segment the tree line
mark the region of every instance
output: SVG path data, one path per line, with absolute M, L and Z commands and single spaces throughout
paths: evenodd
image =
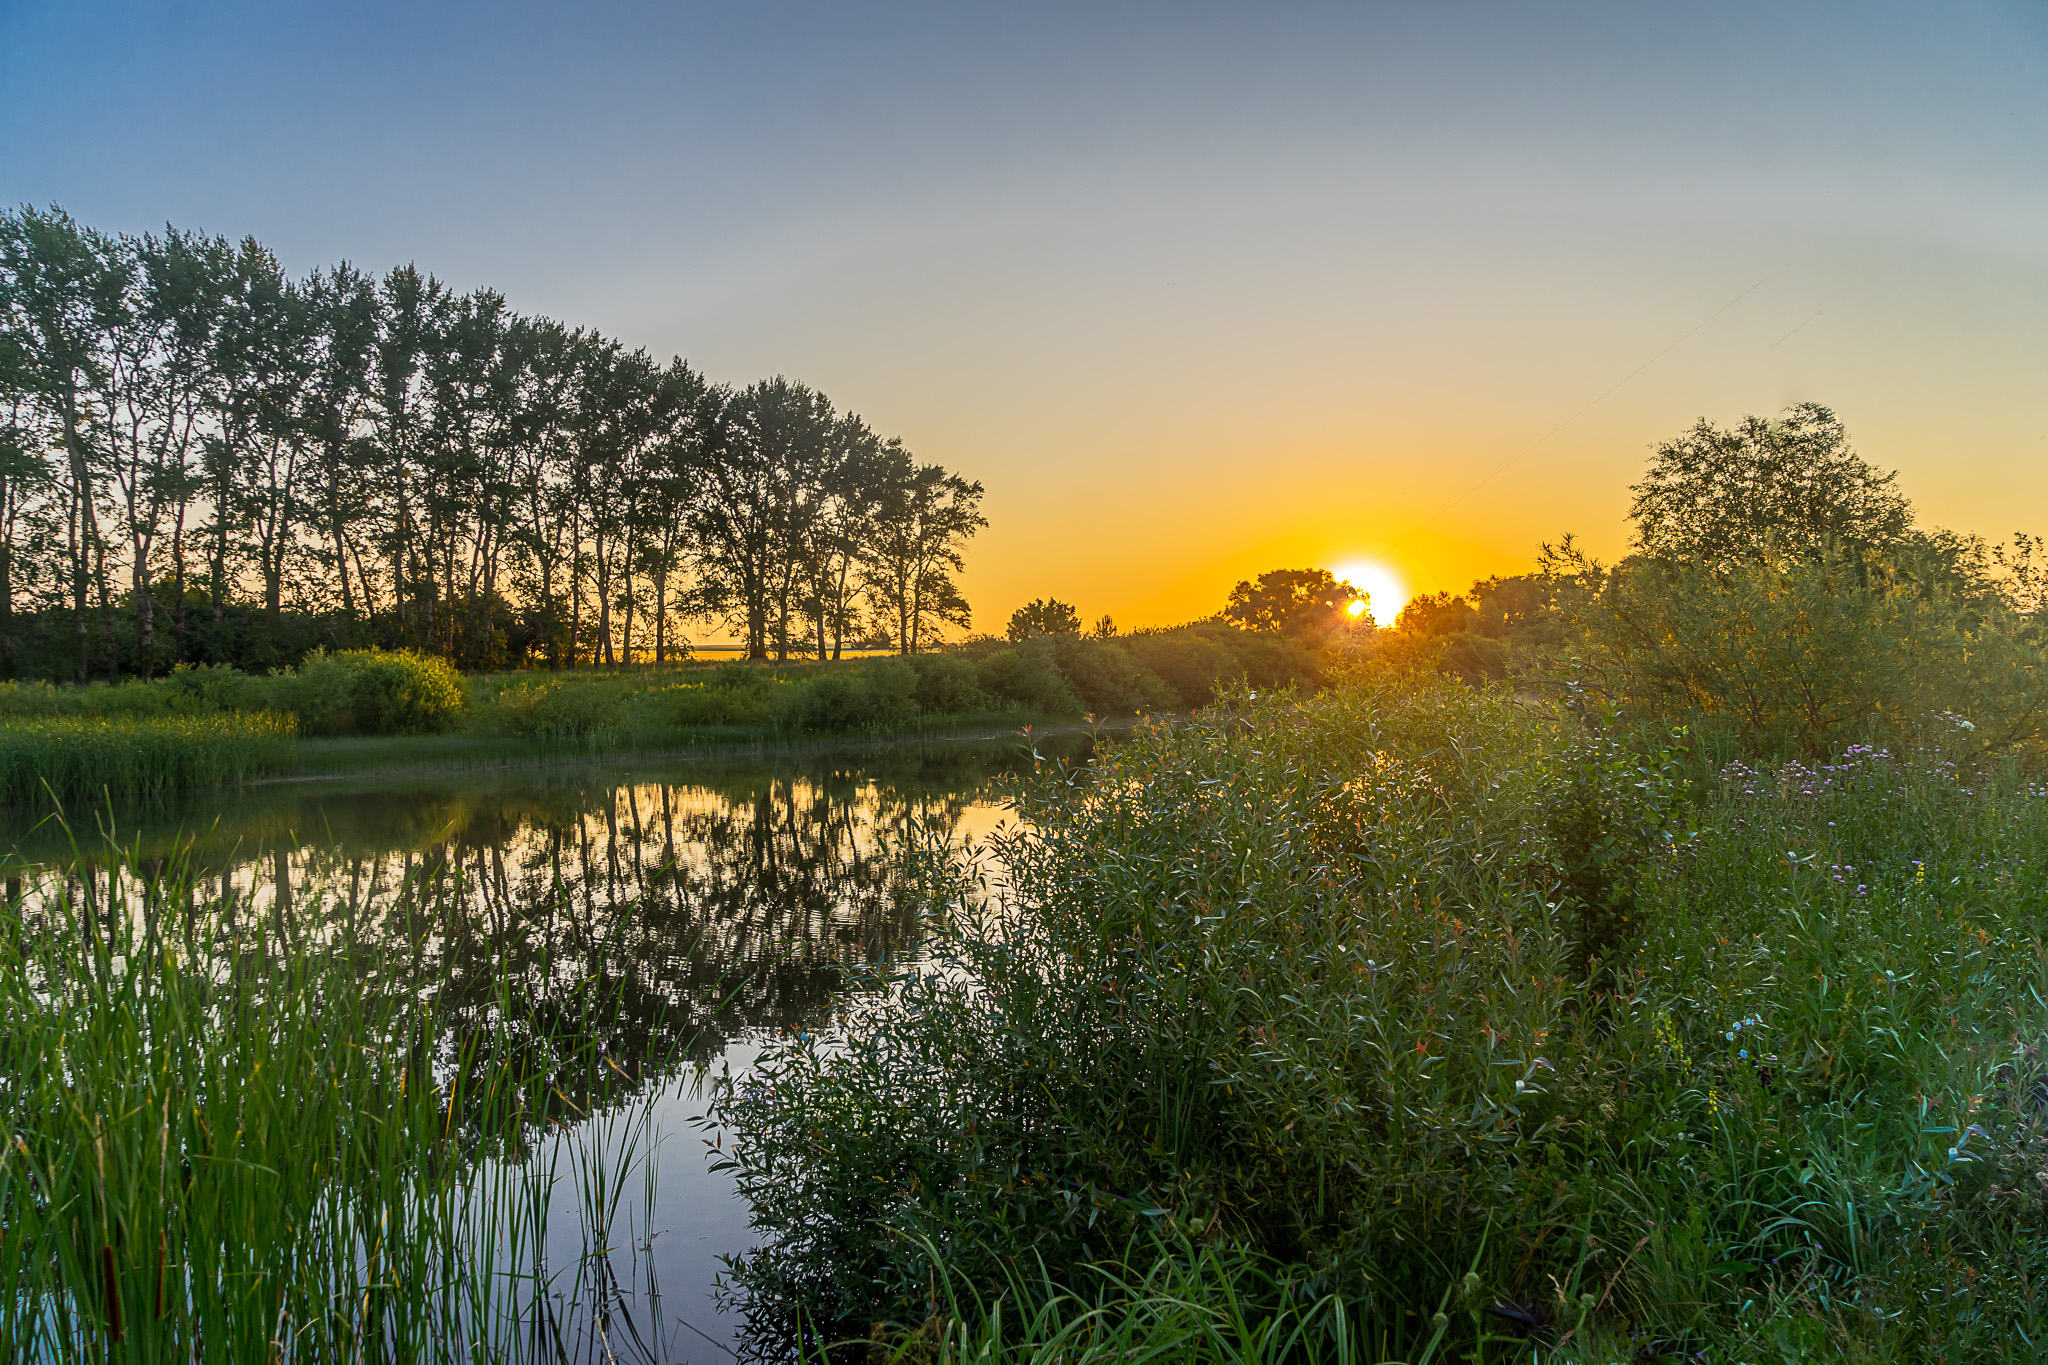
M 262 244 L 173 229 L 137 236 L 97 232 L 55 208 L 0 211 L 0 672 L 34 676 L 147 676 L 183 661 L 281 665 L 318 645 L 414 648 L 474 669 L 670 661 L 687 653 L 686 622 L 722 622 L 754 657 L 835 656 L 850 646 L 918 652 L 970 617 L 955 580 L 966 543 L 982 525 L 981 485 L 914 456 L 811 388 L 781 377 L 733 388 L 594 331 L 515 312 L 496 290 L 459 293 L 409 264 L 376 277 L 346 263 L 293 278 Z

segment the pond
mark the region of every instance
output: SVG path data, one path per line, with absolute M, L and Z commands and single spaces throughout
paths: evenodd
M 609 1306 L 629 1322 L 633 1356 L 668 1361 L 731 1359 L 743 1324 L 712 1299 L 721 1256 L 748 1247 L 747 1211 L 709 1160 L 713 1134 L 696 1123 L 710 1078 L 748 1066 L 765 1037 L 829 1025 L 849 967 L 907 961 L 918 952 L 919 909 L 890 850 L 908 838 L 960 846 L 986 837 L 1007 819 L 997 781 L 1026 751 L 1009 742 L 725 759 L 618 761 L 419 776 L 274 782 L 152 806 L 73 812 L 67 826 L 0 809 L 0 874 L 26 907 L 67 890 L 75 902 L 117 912 L 136 895 L 137 875 L 180 857 L 193 881 L 256 938 L 345 922 L 358 937 L 380 938 L 433 968 L 449 1018 L 504 991 L 543 1010 L 575 1011 L 578 990 L 593 979 L 618 981 L 622 1008 L 605 1048 L 644 1088 L 632 1103 L 651 1116 L 651 1155 L 627 1176 L 634 1187 Z

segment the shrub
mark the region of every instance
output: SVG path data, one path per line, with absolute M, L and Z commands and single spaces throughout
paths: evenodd
M 977 684 L 977 671 L 974 661 L 959 653 L 941 652 L 909 656 L 908 662 L 915 671 L 917 681 L 910 696 L 921 713 L 927 715 L 966 715 L 990 709 L 996 701 Z
M 398 735 L 435 733 L 450 728 L 467 702 L 459 673 L 443 659 L 410 651 L 359 650 L 330 654 L 317 650 L 307 657 L 295 674 L 276 675 L 271 684 L 282 707 L 298 715 L 302 731 L 315 734 Z
M 710 684 L 685 684 L 663 689 L 651 697 L 648 711 L 657 723 L 674 729 L 701 726 L 759 727 L 767 725 L 771 720 L 768 685 L 739 687 L 721 685 L 716 681 Z
M 794 732 L 829 732 L 884 731 L 908 725 L 919 712 L 913 697 L 919 679 L 914 667 L 898 659 L 874 660 L 854 669 L 834 669 L 782 686 L 772 697 L 772 712 L 778 726 Z
M 1091 712 L 1106 714 L 1172 709 L 1179 699 L 1175 691 L 1119 644 L 1071 635 L 1049 636 L 1057 665 L 1069 686 Z
M 1577 609 L 1587 659 L 1608 690 L 1643 714 L 1720 739 L 1747 755 L 1797 755 L 1810 761 L 1856 742 L 1901 744 L 1927 716 L 1948 712 L 1970 716 L 1985 747 L 2004 747 L 2036 737 L 2047 713 L 2040 684 L 2042 655 L 2023 622 L 1993 597 L 1970 594 L 1910 572 L 1910 566 L 1877 556 L 1843 554 L 1810 561 L 1767 556 L 1720 571 L 1642 559 L 1623 563 Z
M 2048 1270 L 2043 1005 L 2037 868 L 2048 862 L 2048 794 L 2017 772 L 1852 749 L 1828 765 L 1731 766 L 1702 792 L 1691 838 L 1665 840 L 1676 797 L 1665 758 L 1450 681 L 1361 675 L 1308 702 L 1234 699 L 1228 713 L 1101 751 L 1089 779 L 1051 768 L 1016 794 L 1026 825 L 997 848 L 1011 892 L 989 904 L 969 874 L 932 883 L 950 924 L 929 964 L 858 1000 L 842 1035 L 785 1039 L 718 1097 L 715 1114 L 737 1138 L 731 1165 L 763 1236 L 734 1272 L 748 1290 L 826 1318 L 924 1320 L 936 1276 L 984 1300 L 1045 1272 L 1082 1293 L 1134 1254 L 1177 1238 L 1272 1258 L 1348 1304 L 1359 1340 L 1376 1341 L 1460 1304 L 1446 1359 L 1478 1354 L 1480 1331 L 1509 1317 L 1574 1326 L 1591 1359 L 1618 1358 L 1647 1340 L 1664 1356 L 1983 1359 L 2048 1327 L 2035 1285 Z
M 975 680 L 980 690 L 1004 701 L 1056 715 L 1075 715 L 1087 710 L 1059 671 L 1049 642 L 1039 639 L 991 652 L 976 663 Z
M 625 696 L 618 686 L 580 680 L 549 678 L 517 681 L 499 691 L 479 717 L 479 726 L 488 732 L 502 735 L 548 739 L 595 739 L 622 729 Z
M 1121 637 L 1116 642 L 1169 687 L 1185 710 L 1207 705 L 1225 688 L 1241 684 L 1261 691 L 1289 687 L 1311 690 L 1321 682 L 1315 656 L 1294 641 L 1273 632 L 1247 631 L 1223 622 L 1207 622 L 1166 630 L 1142 632 Z

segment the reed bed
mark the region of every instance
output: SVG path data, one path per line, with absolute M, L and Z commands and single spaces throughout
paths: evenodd
M 565 1181 L 578 1192 L 584 1248 L 606 1246 L 636 1128 L 599 1125 L 594 1144 L 545 1140 L 558 1119 L 602 1109 L 612 1098 L 612 1074 L 591 1044 L 596 1018 L 533 1022 L 512 997 L 478 1003 L 499 1028 L 443 1028 L 404 943 L 373 949 L 340 926 L 293 923 L 287 907 L 235 929 L 231 908 L 196 895 L 175 870 L 131 868 L 133 896 L 84 890 L 35 907 L 12 904 L 0 946 L 0 1119 L 9 1135 L 0 1157 L 0 1354 L 26 1361 L 420 1361 L 560 1359 L 573 1352 L 589 1256 L 550 1271 L 545 1257 L 550 1190 Z
M 295 725 L 288 715 L 223 713 L 153 718 L 59 716 L 0 722 L 0 803 L 42 803 L 108 795 L 152 796 L 179 789 L 228 785 L 288 770 L 295 759 Z

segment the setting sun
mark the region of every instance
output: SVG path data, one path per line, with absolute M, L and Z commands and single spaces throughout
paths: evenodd
M 1332 573 L 1365 594 L 1375 622 L 1382 625 L 1390 624 L 1405 604 L 1409 595 L 1401 577 L 1384 564 L 1373 560 L 1356 560 L 1342 562 L 1332 566 Z M 1363 613 L 1358 610 L 1353 610 L 1354 617 Z

